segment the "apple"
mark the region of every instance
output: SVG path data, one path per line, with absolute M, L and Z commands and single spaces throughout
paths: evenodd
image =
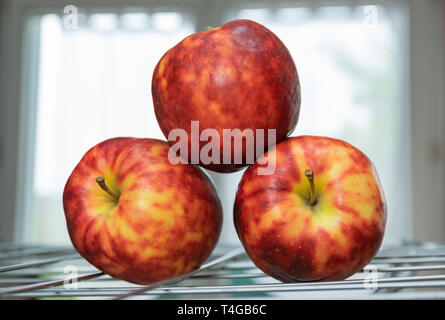
M 268 175 L 257 175 L 260 165 L 257 161 L 245 171 L 239 184 L 234 205 L 234 221 L 237 233 L 249 257 L 265 273 L 283 282 L 342 280 L 361 270 L 376 254 L 381 244 L 384 234 L 387 211 L 384 194 L 376 171 L 370 160 L 359 150 L 346 142 L 332 138 L 315 136 L 299 136 L 284 140 L 268 151 L 268 158 L 276 162 L 275 172 Z
M 300 85 L 296 66 L 287 48 L 275 34 L 260 24 L 249 20 L 235 20 L 221 26 L 190 35 L 166 52 L 159 61 L 154 71 L 152 81 L 152 94 L 155 114 L 161 130 L 170 143 L 169 134 L 175 129 L 182 129 L 188 134 L 188 161 L 193 164 L 191 124 L 195 120 L 199 125 L 199 137 L 210 128 L 219 135 L 206 136 L 197 141 L 199 153 L 209 141 L 217 143 L 216 160 L 208 164 L 199 157 L 196 163 L 208 169 L 219 172 L 235 172 L 254 162 L 246 154 L 245 130 L 255 133 L 257 129 L 263 131 L 257 152 L 260 156 L 265 150 L 291 133 L 297 124 L 300 106 Z M 225 136 L 224 130 L 240 130 L 231 135 Z M 232 161 L 224 161 L 224 145 L 227 145 L 226 154 Z M 269 139 L 269 130 L 274 130 L 275 139 Z M 243 146 L 235 148 L 235 142 L 238 138 Z M 241 160 L 235 161 L 237 155 Z
M 159 140 L 121 137 L 107 140 L 96 145 L 84 155 L 69 177 L 63 192 L 63 204 L 69 235 L 76 250 L 89 262 L 100 270 L 113 277 L 137 284 L 148 284 L 189 272 L 199 267 L 209 256 L 217 243 L 222 223 L 222 207 L 212 182 L 198 167 L 190 164 L 171 164 L 168 158 L 169 144 Z

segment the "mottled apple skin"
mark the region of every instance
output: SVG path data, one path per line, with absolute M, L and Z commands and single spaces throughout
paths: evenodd
M 370 160 L 359 150 L 346 142 L 326 137 L 308 136 L 301 136 L 286 139 L 270 150 L 270 159 L 276 156 L 276 169 L 273 175 L 257 175 L 259 164 L 255 163 L 246 170 L 239 185 L 234 206 L 234 220 L 237 233 L 251 260 L 268 275 L 284 282 L 342 280 L 359 271 L 370 262 L 377 252 L 383 239 L 386 221 L 386 202 L 378 176 Z M 309 168 L 313 170 L 317 201 L 314 207 L 309 206 L 310 186 L 304 171 Z
M 167 156 L 169 147 L 166 142 L 152 139 L 122 138 L 114 138 L 103 142 L 90 149 L 83 157 L 70 176 L 64 189 L 63 202 L 69 235 L 76 250 L 88 261 L 100 270 L 113 277 L 137 284 L 148 284 L 188 272 L 198 268 L 210 255 L 216 244 L 220 233 L 222 221 L 222 208 L 214 187 L 209 179 L 198 167 L 188 164 L 171 164 Z M 104 176 L 107 184 L 115 192 L 121 194 L 118 202 L 101 189 L 94 179 L 98 176 Z
M 152 81 L 152 93 L 155 113 L 160 127 L 167 139 L 171 129 L 182 128 L 189 134 L 189 161 L 191 158 L 191 121 L 199 121 L 200 132 L 208 128 L 218 130 L 220 138 L 220 164 L 199 164 L 208 169 L 220 172 L 235 172 L 246 166 L 246 146 L 244 141 L 241 150 L 235 150 L 232 142 L 232 160 L 230 164 L 223 164 L 223 129 L 253 129 L 265 129 L 264 147 L 268 148 L 267 129 L 276 129 L 276 141 L 280 141 L 293 131 L 297 123 L 300 109 L 300 85 L 296 66 L 288 50 L 278 37 L 264 26 L 249 20 L 236 20 L 210 30 L 192 34 L 165 53 L 155 68 Z M 241 154 L 243 161 L 237 165 L 233 159 L 235 152 Z M 208 142 L 200 142 L 200 148 Z

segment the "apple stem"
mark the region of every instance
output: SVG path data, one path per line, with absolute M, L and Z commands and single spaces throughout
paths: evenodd
M 310 186 L 310 197 L 309 204 L 312 206 L 314 206 L 316 202 L 316 196 L 314 180 L 314 174 L 312 170 L 311 169 L 307 169 L 304 173 L 308 180 L 309 180 Z
M 97 176 L 95 180 L 102 189 L 103 190 L 108 193 L 111 197 L 117 201 L 118 201 L 120 196 L 116 193 L 111 190 L 107 185 L 105 182 L 105 178 L 102 176 Z

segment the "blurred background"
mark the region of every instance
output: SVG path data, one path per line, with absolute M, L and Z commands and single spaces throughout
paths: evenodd
M 164 138 L 155 119 L 151 96 L 151 78 L 155 65 L 165 52 L 189 34 L 239 18 L 248 18 L 261 23 L 278 35 L 291 52 L 300 76 L 302 96 L 300 119 L 293 135 L 314 134 L 343 139 L 365 152 L 377 168 L 388 202 L 388 221 L 384 244 L 397 244 L 415 241 L 445 241 L 445 0 L 404 0 L 382 1 L 336 0 L 238 1 L 200 0 L 88 0 L 70 1 L 48 0 L 0 0 L 0 241 L 46 244 L 69 244 L 62 204 L 62 191 L 69 174 L 87 150 L 102 140 L 117 136 Z M 239 244 L 232 222 L 232 207 L 241 172 L 229 175 L 210 173 L 218 189 L 226 214 L 220 243 Z

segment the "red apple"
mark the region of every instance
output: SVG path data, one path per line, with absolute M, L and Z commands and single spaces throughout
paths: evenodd
M 283 282 L 304 281 L 339 280 L 344 279 L 359 271 L 370 262 L 380 247 L 384 233 L 386 218 L 386 204 L 382 188 L 374 166 L 362 152 L 346 142 L 332 138 L 312 136 L 302 136 L 285 139 L 267 153 L 269 161 L 275 161 L 275 172 L 269 175 L 258 175 L 258 169 L 262 166 L 257 162 L 246 170 L 239 185 L 234 206 L 234 221 L 238 235 L 250 258 L 265 273 Z
M 115 138 L 100 143 L 89 150 L 83 157 L 70 176 L 64 189 L 63 202 L 69 235 L 74 246 L 83 257 L 100 270 L 116 278 L 139 284 L 147 284 L 179 275 L 196 269 L 207 259 L 217 243 L 222 223 L 222 211 L 220 201 L 210 180 L 198 167 L 188 164 L 170 164 L 168 156 L 169 145 L 165 142 L 153 139 Z
M 234 147 L 236 138 L 241 141 L 246 129 L 255 134 L 257 129 L 263 130 L 264 140 L 260 142 L 264 147 L 256 151 L 260 154 L 275 142 L 269 143 L 268 134 L 270 130 L 276 130 L 276 141 L 282 140 L 295 128 L 298 120 L 300 101 L 300 84 L 295 64 L 288 50 L 276 35 L 262 25 L 249 20 L 236 20 L 218 27 L 190 35 L 165 53 L 155 68 L 152 81 L 152 93 L 155 113 L 160 127 L 167 139 L 173 129 L 183 129 L 188 135 L 188 160 L 194 164 L 192 152 L 200 152 L 208 140 L 216 140 L 219 155 L 216 160 L 209 163 L 204 163 L 198 155 L 200 165 L 211 170 L 222 172 L 232 172 L 237 171 L 249 164 L 245 140 L 239 148 Z M 194 151 L 192 145 L 191 121 L 199 121 L 198 148 Z M 218 137 L 204 138 L 200 135 L 207 129 L 211 129 L 218 133 Z M 232 161 L 223 161 L 223 144 L 226 144 Z M 223 129 L 231 130 L 240 129 L 225 139 Z M 234 156 L 238 156 L 242 161 L 236 161 Z

